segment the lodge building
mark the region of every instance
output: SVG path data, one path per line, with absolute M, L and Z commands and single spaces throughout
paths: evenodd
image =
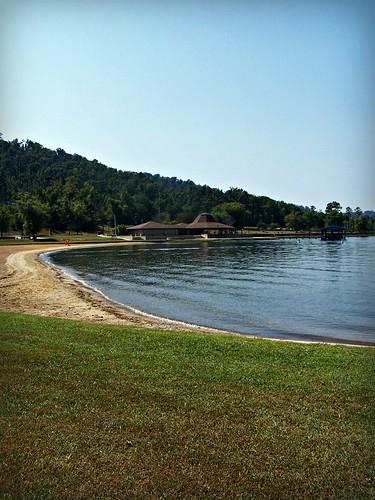
M 178 238 L 200 237 L 204 238 L 217 237 L 224 237 L 235 233 L 235 229 L 233 226 L 217 222 L 211 214 L 207 213 L 200 213 L 192 223 L 188 224 L 164 224 L 151 221 L 141 224 L 129 227 L 127 229 L 131 239 L 138 240 L 144 240 Z

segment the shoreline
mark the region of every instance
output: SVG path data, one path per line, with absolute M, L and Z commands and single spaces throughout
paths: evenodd
M 200 331 L 208 333 L 225 334 L 232 333 L 221 330 L 194 325 L 147 314 L 109 299 L 104 293 L 91 287 L 86 283 L 73 277 L 56 266 L 40 258 L 42 254 L 46 254 L 58 251 L 67 251 L 71 249 L 129 245 L 129 242 L 117 243 L 80 244 L 67 247 L 60 245 L 30 245 L 27 249 L 17 246 L 0 247 L 0 310 L 8 312 L 28 313 L 43 316 L 60 317 L 66 319 L 78 319 L 109 324 L 142 326 L 153 328 L 171 329 L 183 331 Z
M 177 320 L 165 317 L 158 316 L 154 314 L 145 312 L 127 304 L 124 304 L 109 297 L 101 290 L 89 284 L 85 281 L 69 273 L 52 262 L 48 258 L 44 259 L 44 255 L 46 257 L 51 254 L 60 252 L 60 248 L 39 253 L 38 258 L 41 263 L 55 270 L 57 274 L 62 274 L 74 282 L 77 287 L 82 287 L 90 293 L 96 296 L 100 296 L 107 303 L 123 312 L 131 313 L 132 315 L 149 320 L 156 323 L 155 327 L 164 328 L 166 323 L 175 329 L 181 329 L 185 331 L 193 330 L 194 331 L 198 330 L 213 333 L 237 335 L 242 335 L 241 333 L 207 327 Z M 100 245 L 101 246 L 125 246 L 120 243 L 113 244 L 112 243 Z M 250 338 L 256 338 L 256 335 L 249 335 Z M 91 244 L 88 248 L 94 248 Z M 130 318 L 125 318 L 132 320 L 133 316 Z M 71 249 L 75 247 L 70 247 Z
M 68 319 L 78 319 L 109 324 L 141 326 L 145 327 L 173 330 L 237 336 L 249 339 L 260 339 L 284 342 L 314 344 L 343 345 L 355 347 L 375 347 L 373 344 L 362 341 L 357 343 L 340 339 L 336 342 L 323 336 L 319 339 L 291 339 L 268 337 L 212 328 L 153 315 L 115 301 L 106 296 L 102 291 L 69 274 L 54 264 L 48 261 L 48 254 L 63 251 L 68 251 L 75 248 L 89 248 L 113 246 L 124 246 L 138 244 L 134 242 L 118 243 L 77 244 L 67 247 L 63 245 L 44 245 L 42 249 L 40 244 L 31 245 L 26 249 L 16 245 L 12 245 L 0 247 L 0 310 L 6 312 L 28 313 L 41 316 L 50 316 Z M 47 259 L 43 259 L 42 255 L 46 255 Z

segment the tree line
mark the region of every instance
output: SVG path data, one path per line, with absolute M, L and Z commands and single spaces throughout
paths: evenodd
M 326 224 L 345 224 L 349 230 L 365 232 L 374 230 L 374 218 L 365 216 L 358 207 L 353 210 L 348 206 L 344 214 L 338 202 L 328 203 L 326 213 L 318 211 L 313 207 L 301 207 L 264 196 L 255 196 L 242 189 L 234 188 L 225 191 L 205 185 L 197 185 L 192 181 L 113 169 L 95 160 L 90 161 L 77 154 L 68 154 L 62 149 L 51 150 L 31 140 L 18 140 L 6 141 L 0 138 L 0 233 L 15 229 L 26 235 L 34 236 L 44 228 L 50 231 L 96 231 L 105 225 L 111 225 L 115 215 L 120 228 L 152 220 L 168 223 L 191 222 L 199 212 L 210 212 L 219 220 L 239 228 L 246 227 L 272 228 L 287 227 L 297 230 L 314 230 Z
M 334 201 L 327 204 L 325 212 L 317 211 L 315 207 L 307 207 L 302 211 L 293 211 L 285 218 L 286 226 L 296 230 L 310 230 L 325 226 L 337 226 L 344 227 L 347 232 L 360 233 L 375 232 L 375 216 L 364 214 L 359 206 L 354 209 L 348 206 L 344 212 L 340 202 Z

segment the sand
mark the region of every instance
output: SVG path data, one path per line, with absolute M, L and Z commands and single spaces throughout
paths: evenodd
M 172 329 L 201 331 L 215 333 L 219 330 L 201 327 L 145 314 L 135 311 L 128 307 L 118 305 L 92 289 L 75 280 L 58 269 L 40 260 L 39 255 L 50 250 L 68 250 L 72 248 L 88 248 L 93 246 L 83 244 L 66 247 L 62 245 L 44 245 L 37 244 L 25 246 L 15 245 L 0 246 L 0 311 L 17 312 L 71 319 L 77 319 L 114 324 L 134 325 Z M 107 246 L 111 244 L 98 244 L 94 246 Z

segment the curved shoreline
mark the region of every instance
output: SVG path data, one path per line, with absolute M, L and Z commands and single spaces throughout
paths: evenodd
M 375 347 L 371 343 L 363 342 L 356 343 L 339 339 L 335 342 L 325 337 L 316 340 L 306 339 L 291 339 L 264 337 L 206 327 L 183 322 L 150 314 L 112 300 L 101 291 L 74 277 L 46 259 L 41 259 L 42 255 L 78 248 L 91 248 L 107 246 L 126 246 L 130 243 L 105 243 L 101 244 L 81 244 L 68 247 L 55 245 L 42 248 L 37 244 L 25 250 L 17 246 L 0 247 L 0 310 L 12 312 L 28 313 L 45 316 L 53 316 L 68 319 L 79 319 L 112 324 L 135 325 L 152 328 L 157 328 L 217 334 L 223 334 L 239 336 L 249 339 L 263 339 L 283 342 L 302 343 L 322 343 L 332 345 L 343 345 L 361 347 Z
M 58 266 L 49 260 L 42 258 L 51 254 L 60 252 L 61 249 L 48 251 L 39 253 L 38 256 L 40 261 L 55 270 L 57 274 L 62 273 L 75 283 L 77 287 L 82 287 L 96 296 L 97 294 L 109 304 L 117 308 L 122 312 L 125 311 L 134 315 L 137 317 L 144 318 L 155 323 L 156 328 L 157 327 L 165 328 L 168 324 L 174 329 L 181 329 L 185 331 L 193 330 L 194 331 L 202 331 L 214 333 L 237 335 L 241 335 L 240 333 L 217 329 L 203 326 L 159 316 L 140 310 L 132 306 L 122 303 L 111 298 L 98 288 L 77 277 Z M 129 318 L 131 324 L 132 323 L 133 315 Z M 253 335 L 249 335 L 250 338 L 257 338 Z M 117 243 L 116 246 L 124 246 Z M 93 248 L 93 245 L 86 248 Z M 74 249 L 74 247 L 69 247 L 69 249 Z M 106 244 L 110 246 L 114 245 Z
M 63 245 L 51 245 L 47 246 L 31 245 L 26 249 L 18 246 L 0 247 L 0 310 L 10 312 L 29 313 L 44 316 L 51 316 L 69 319 L 77 319 L 121 325 L 129 325 L 186 331 L 197 331 L 214 334 L 226 334 L 241 335 L 236 333 L 182 322 L 145 313 L 129 306 L 118 303 L 109 298 L 100 290 L 93 288 L 85 282 L 70 275 L 57 266 L 40 258 L 41 254 L 71 250 L 71 249 L 129 245 L 129 243 L 102 243 L 97 244 L 80 244 L 67 247 Z

